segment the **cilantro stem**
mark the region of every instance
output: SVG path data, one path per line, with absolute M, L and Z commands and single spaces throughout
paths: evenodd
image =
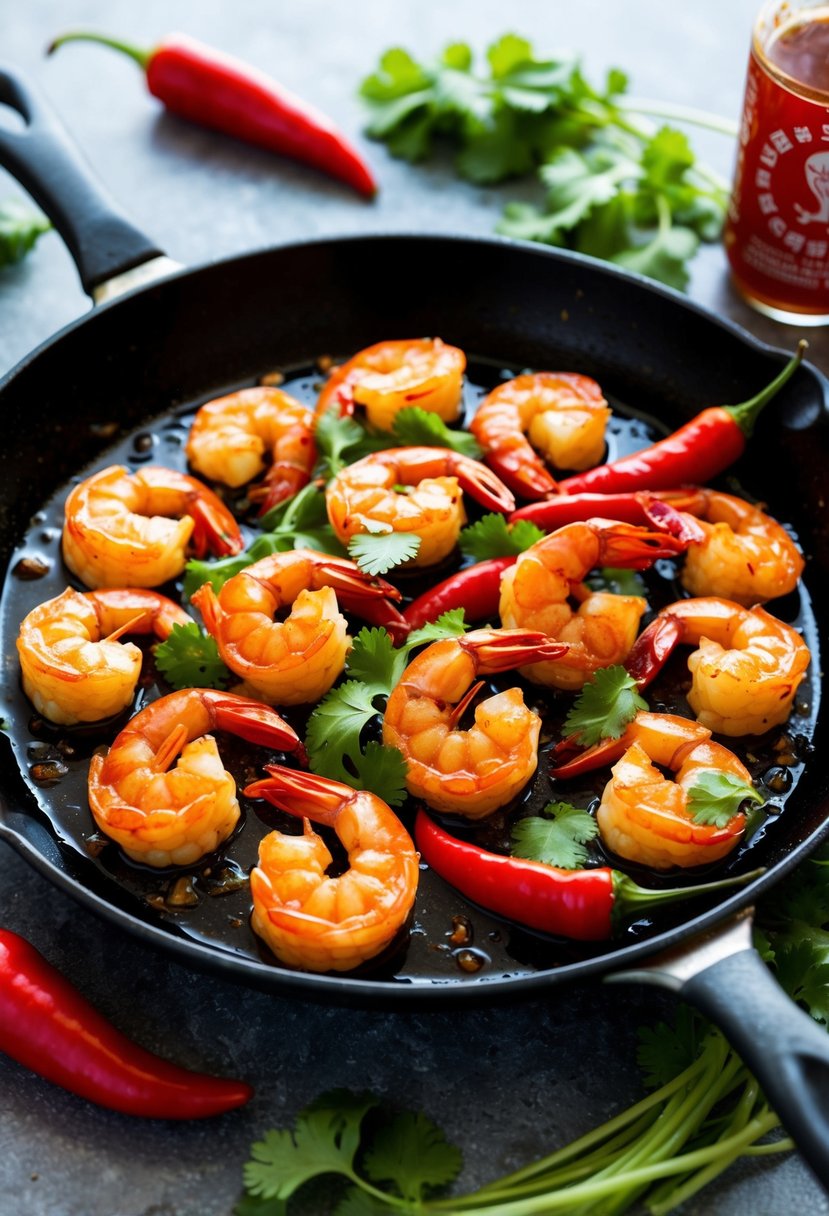
M 679 121 L 731 137 L 736 139 L 739 129 L 737 123 L 720 115 L 677 103 L 669 103 L 642 98 L 633 98 L 625 96 L 622 110 L 634 114 L 642 114 L 671 121 Z

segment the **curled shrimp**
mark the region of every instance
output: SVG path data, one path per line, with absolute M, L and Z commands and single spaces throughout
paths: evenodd
M 686 541 L 658 531 L 624 523 L 597 518 L 565 525 L 525 550 L 502 575 L 499 611 L 504 627 L 541 630 L 546 636 L 569 643 L 564 657 L 554 662 L 532 665 L 524 674 L 535 682 L 566 689 L 580 688 L 597 669 L 623 662 L 632 648 L 647 601 L 641 597 L 590 591 L 583 581 L 592 568 L 603 565 L 637 569 L 646 568 L 659 558 L 671 556 L 685 548 Z M 579 604 L 573 608 L 571 598 Z
M 538 449 L 553 468 L 581 471 L 600 463 L 605 447 L 605 431 L 611 412 L 599 386 L 592 378 L 576 373 L 541 372 L 519 376 L 497 387 L 483 400 L 468 427 L 484 450 L 486 461 L 517 495 L 540 500 L 556 490 L 556 482 L 534 449 Z
M 521 689 L 513 688 L 489 697 L 474 708 L 474 726 L 461 730 L 460 721 L 484 683 L 476 677 L 510 670 L 532 660 L 553 657 L 565 648 L 535 631 L 483 629 L 428 645 L 409 665 L 389 697 L 383 721 L 383 742 L 401 750 L 407 762 L 407 790 L 436 810 L 457 813 L 478 820 L 513 799 L 536 770 L 540 717 L 525 705 Z
M 106 756 L 95 754 L 90 763 L 88 790 L 90 807 L 99 830 L 117 842 L 130 858 L 152 866 L 189 865 L 218 847 L 232 833 L 240 814 L 233 776 L 225 770 L 210 730 L 225 730 L 252 743 L 304 757 L 303 745 L 294 731 L 273 710 L 253 700 L 210 689 L 189 689 L 168 694 L 141 710 L 116 737 Z
M 131 702 L 142 666 L 142 652 L 136 645 L 119 641 L 124 634 L 152 634 L 163 640 L 169 636 L 175 624 L 187 624 L 192 620 L 181 607 L 163 595 L 147 589 L 107 589 L 81 593 L 68 587 L 62 594 L 35 607 L 21 622 L 17 645 L 21 665 L 23 689 L 39 713 L 54 723 L 65 724 L 100 721 L 122 711 Z
M 159 466 L 147 466 L 134 472 L 123 466 L 111 466 L 88 477 L 73 488 L 66 501 L 62 543 L 64 562 L 87 587 L 156 587 L 176 577 L 184 569 L 189 547 L 196 556 L 202 556 L 209 550 L 218 555 L 234 555 L 245 546 L 234 516 L 212 491 L 193 477 Z
M 416 406 L 436 414 L 445 422 L 453 421 L 459 414 L 466 361 L 464 352 L 435 338 L 428 339 L 384 341 L 364 349 L 333 370 L 320 395 L 315 413 L 319 417 L 332 407 L 341 415 L 352 415 L 357 405 L 364 407 L 369 425 L 385 431 L 391 430 L 395 416 L 401 409 Z
M 345 617 L 339 612 L 338 597 L 347 608 L 369 616 L 378 606 L 390 615 L 396 613 L 388 598 L 399 598 L 399 593 L 388 583 L 371 577 L 350 561 L 309 550 L 299 550 L 268 555 L 229 579 L 217 592 L 206 582 L 190 599 L 200 611 L 226 665 L 262 698 L 274 704 L 291 705 L 315 701 L 326 692 L 343 669 L 350 644 Z M 285 620 L 274 620 L 275 614 L 290 605 L 290 613 Z
M 208 478 L 236 488 L 254 480 L 267 467 L 263 485 L 254 492 L 254 496 L 262 499 L 262 512 L 300 491 L 310 480 L 316 459 L 313 411 L 278 388 L 266 387 L 250 387 L 208 402 L 198 410 L 191 427 L 186 447 L 187 458 L 195 471 Z
M 746 785 L 746 797 L 752 797 L 751 775 L 736 755 L 710 738 L 711 731 L 703 725 L 675 715 L 639 712 L 619 738 L 595 745 L 576 760 L 552 770 L 555 777 L 569 777 L 617 758 L 597 811 L 597 821 L 603 842 L 615 853 L 628 860 L 659 869 L 696 866 L 721 859 L 737 845 L 745 830 L 746 816 L 738 810 L 723 827 L 697 821 L 690 798 L 703 774 L 727 775 Z M 674 779 L 664 776 L 660 769 L 668 769 Z
M 339 782 L 275 765 L 266 765 L 269 777 L 249 785 L 244 792 L 247 797 L 263 797 L 279 808 L 306 820 L 301 837 L 274 831 L 261 840 L 258 866 L 251 871 L 252 926 L 282 963 L 315 972 L 351 970 L 385 950 L 405 924 L 414 903 L 418 881 L 418 857 L 407 831 L 386 803 L 370 791 L 357 791 Z M 335 876 L 325 874 L 333 859 L 323 839 L 311 827 L 309 820 L 333 829 L 348 855 L 348 868 Z
M 329 521 L 344 545 L 355 535 L 384 525 L 389 532 L 416 533 L 422 541 L 412 564 L 418 566 L 431 565 L 445 557 L 455 546 L 460 529 L 466 520 L 461 489 L 492 511 L 507 512 L 515 505 L 512 495 L 491 470 L 480 463 L 448 449 L 436 447 L 405 447 L 376 452 L 343 469 L 326 489 L 326 501 Z
M 794 541 L 783 526 L 756 506 L 734 496 L 717 491 L 704 489 L 699 492 L 703 502 L 694 512 L 705 535 L 702 543 L 691 543 L 688 548 L 681 577 L 683 585 L 692 596 L 710 595 L 731 600 L 748 607 L 789 593 L 795 588 L 804 568 L 804 561 Z
M 762 733 L 787 720 L 795 694 L 810 662 L 810 651 L 798 632 L 760 607 L 750 608 L 712 596 L 679 601 L 664 608 L 638 639 L 625 666 L 643 688 L 654 678 L 679 643 L 697 647 L 687 659 L 693 682 L 686 698 L 699 721 L 713 732 L 731 736 Z

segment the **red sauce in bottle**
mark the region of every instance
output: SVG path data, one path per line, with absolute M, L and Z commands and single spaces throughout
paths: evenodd
M 750 57 L 734 185 L 724 239 L 736 286 L 756 308 L 780 319 L 816 324 L 829 322 L 829 6 L 793 11 L 786 3 L 767 6 L 758 23 Z

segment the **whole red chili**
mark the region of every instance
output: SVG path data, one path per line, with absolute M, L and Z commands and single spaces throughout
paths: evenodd
M 463 607 L 468 621 L 485 620 L 496 614 L 498 609 L 500 582 L 502 572 L 516 561 L 516 554 L 486 560 L 460 570 L 421 595 L 406 607 L 403 614 L 410 627 L 415 629 L 435 620 L 446 611 Z
M 433 871 L 480 907 L 535 930 L 582 941 L 608 940 L 625 917 L 642 914 L 655 906 L 744 884 L 761 872 L 688 887 L 650 890 L 635 884 L 627 875 L 607 867 L 579 870 L 564 870 L 542 863 L 490 852 L 450 835 L 422 810 L 418 811 L 415 823 L 415 840 L 422 859 Z
M 0 1050 L 39 1075 L 96 1104 L 132 1115 L 182 1120 L 200 1118 L 224 1113 L 247 1102 L 254 1092 L 245 1082 L 197 1074 L 166 1061 L 133 1043 L 102 1016 L 30 943 L 11 931 L 0 928 Z
M 704 410 L 672 434 L 645 449 L 562 480 L 559 484 L 559 492 L 567 495 L 588 492 L 610 493 L 624 491 L 670 489 L 690 483 L 705 482 L 730 466 L 743 452 L 760 410 L 790 378 L 801 361 L 807 344 L 801 340 L 794 355 L 779 374 L 758 394 L 739 405 L 711 407 Z
M 353 187 L 363 195 L 372 196 L 378 187 L 367 162 L 325 115 L 273 80 L 269 75 L 185 35 L 171 34 L 149 52 L 104 35 L 82 31 L 61 35 L 50 44 L 48 54 L 69 41 L 94 41 L 128 54 L 144 69 L 149 91 L 172 112 L 199 124 L 309 164 Z
M 650 493 L 645 491 L 611 493 L 585 492 L 563 494 L 543 501 L 530 503 L 514 511 L 509 517 L 510 524 L 526 520 L 549 532 L 568 524 L 596 517 L 634 524 L 643 524 L 654 521 L 648 510 L 654 499 L 665 502 L 676 510 L 694 515 L 702 513 L 705 508 L 704 492 L 694 485 L 687 488 Z

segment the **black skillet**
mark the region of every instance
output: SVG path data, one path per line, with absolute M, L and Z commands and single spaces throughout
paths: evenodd
M 397 1008 L 536 996 L 560 982 L 591 978 L 643 979 L 667 985 L 719 1023 L 752 1068 L 814 1171 L 829 1186 L 829 1039 L 778 988 L 750 944 L 751 909 L 756 900 L 806 857 L 829 831 L 829 770 L 822 760 L 829 736 L 826 715 L 818 715 L 820 658 L 827 633 L 829 384 L 813 367 L 803 365 L 761 421 L 749 452 L 732 472 L 792 524 L 809 559 L 802 594 L 781 607 L 806 630 L 813 651 L 812 680 L 798 730 L 811 738 L 812 760 L 797 765 L 783 810 L 724 872 L 766 871 L 738 892 L 632 928 L 615 942 L 587 949 L 533 936 L 471 909 L 427 871 L 407 948 L 365 975 L 312 975 L 285 970 L 250 943 L 244 890 L 211 901 L 210 878 L 199 878 L 204 919 L 173 909 L 147 876 L 89 846 L 90 823 L 75 794 L 66 740 L 35 723 L 18 687 L 13 643 L 22 605 L 49 597 L 66 584 L 57 553 L 61 503 L 70 479 L 116 460 L 181 462 L 180 441 L 188 410 L 224 389 L 248 383 L 272 368 L 285 369 L 298 391 L 313 392 L 314 362 L 322 353 L 341 357 L 381 338 L 435 333 L 467 350 L 478 385 L 497 382 L 501 369 L 568 367 L 597 377 L 612 401 L 662 434 L 709 404 L 744 400 L 770 379 L 788 356 L 653 283 L 571 254 L 493 240 L 399 235 L 327 240 L 276 248 L 185 272 L 163 257 L 103 193 L 47 108 L 17 73 L 0 71 L 0 98 L 25 118 L 23 132 L 0 131 L 0 158 L 50 215 L 72 253 L 84 286 L 99 306 L 29 355 L 0 385 L 4 474 L 0 488 L 0 540 L 3 564 L 10 563 L 4 605 L 5 705 L 12 747 L 0 774 L 0 834 L 50 880 L 109 920 L 187 963 L 262 987 L 321 1000 Z M 445 932 L 459 914 L 474 927 L 473 969 L 463 970 Z M 20 559 L 45 552 L 51 572 L 32 589 L 22 590 Z M 31 777 L 42 763 L 71 771 L 54 785 Z M 71 738 L 76 756 L 95 743 Z

